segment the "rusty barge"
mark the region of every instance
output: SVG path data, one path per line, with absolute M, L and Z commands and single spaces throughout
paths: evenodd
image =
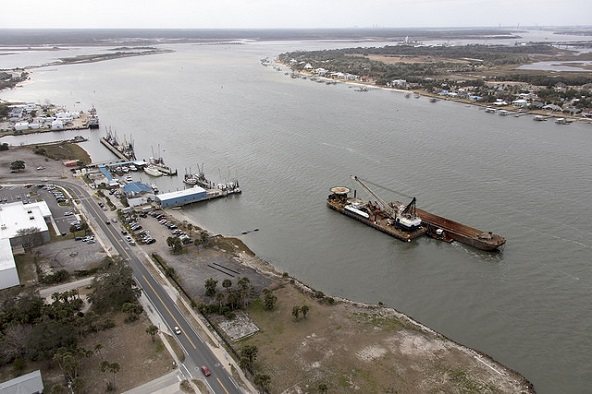
M 372 183 L 356 177 L 351 177 L 375 198 L 376 202 L 362 200 L 356 197 L 356 192 L 350 197 L 350 189 L 343 186 L 337 186 L 332 188 L 327 200 L 327 206 L 332 209 L 402 241 L 409 242 L 424 235 L 445 242 L 452 242 L 456 241 L 484 251 L 497 251 L 505 244 L 506 240 L 503 236 L 490 232 L 486 232 L 431 213 L 415 207 L 416 202 L 415 198 L 407 205 L 397 201 L 387 202 L 370 189 L 366 183 Z

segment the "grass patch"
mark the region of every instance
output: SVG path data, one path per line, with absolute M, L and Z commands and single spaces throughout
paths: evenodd
M 400 320 L 394 317 L 386 317 L 374 314 L 357 312 L 352 314 L 357 322 L 367 324 L 373 327 L 378 327 L 387 330 L 398 330 L 403 328 L 407 328 L 407 324 Z
M 91 163 L 91 159 L 89 155 L 86 151 L 76 144 L 66 143 L 61 143 L 55 144 L 41 146 L 35 149 L 35 153 L 45 156 L 54 160 L 77 160 L 81 162 L 86 165 Z
M 175 354 L 180 362 L 184 362 L 185 360 L 185 355 L 180 346 L 174 338 L 167 334 L 164 334 L 165 337 L 167 341 L 175 353 Z
M 450 376 L 450 380 L 455 384 L 459 392 L 466 393 L 494 393 L 499 392 L 489 385 L 474 379 L 464 370 L 460 369 L 448 370 L 448 375 Z

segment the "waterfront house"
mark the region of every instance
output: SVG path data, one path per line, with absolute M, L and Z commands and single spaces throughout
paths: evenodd
M 529 106 L 529 104 L 527 100 L 523 99 L 519 99 L 512 101 L 512 105 L 516 106 L 517 107 L 524 108 Z
M 391 85 L 395 88 L 407 89 L 408 85 L 406 80 L 404 79 L 396 79 L 391 81 Z

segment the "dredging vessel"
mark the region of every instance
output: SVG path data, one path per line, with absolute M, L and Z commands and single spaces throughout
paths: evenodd
M 485 251 L 497 251 L 505 244 L 506 239 L 500 235 L 483 231 L 431 213 L 416 207 L 416 199 L 412 198 L 411 203 L 405 204 L 398 201 L 387 202 L 374 192 L 366 183 L 372 183 L 355 176 L 351 177 L 362 186 L 376 201 L 367 201 L 357 198 L 355 190 L 352 198 L 349 194 L 350 188 L 342 186 L 337 186 L 330 189 L 331 193 L 328 197 L 327 202 L 328 207 L 400 240 L 409 242 L 424 235 L 446 242 L 456 241 Z

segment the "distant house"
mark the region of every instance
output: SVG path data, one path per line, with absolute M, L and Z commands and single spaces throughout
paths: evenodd
M 568 87 L 565 83 L 559 82 L 556 85 L 555 83 L 554 90 L 557 92 L 564 93 L 566 92 Z
M 314 73 L 320 76 L 325 76 L 327 73 L 329 71 L 323 68 L 318 68 L 314 70 Z
M 523 99 L 519 99 L 512 101 L 512 105 L 516 106 L 517 107 L 524 108 L 529 106 L 529 104 L 527 100 Z
M 546 110 L 557 111 L 562 111 L 562 108 L 560 106 L 553 104 L 543 105 L 542 109 Z
M 5 394 L 39 394 L 43 393 L 44 387 L 40 370 L 37 370 L 32 372 L 1 383 L 0 384 L 0 393 Z
M 404 79 L 396 79 L 392 81 L 391 80 L 391 84 L 394 88 L 398 88 L 405 89 L 408 87 L 408 84 L 406 80 Z
M 310 63 L 306 63 L 304 67 L 304 69 L 308 70 L 312 70 L 313 68 L 311 64 Z

